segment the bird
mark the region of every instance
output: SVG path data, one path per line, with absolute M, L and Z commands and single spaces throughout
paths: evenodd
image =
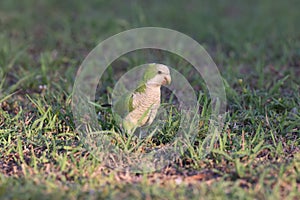
M 148 63 L 143 75 L 136 89 L 135 88 L 132 92 L 128 92 L 122 95 L 117 100 L 114 106 L 114 110 L 116 111 L 117 121 L 119 121 L 122 128 L 128 133 L 132 133 L 136 128 L 151 125 L 155 118 L 161 103 L 161 86 L 171 84 L 171 76 L 170 72 L 169 67 L 163 64 L 153 63 Z

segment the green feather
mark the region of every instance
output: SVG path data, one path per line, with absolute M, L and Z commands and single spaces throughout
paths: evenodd
M 132 94 L 129 92 L 126 93 L 118 98 L 114 105 L 114 111 L 123 118 L 130 112 L 134 109 L 133 105 L 133 101 Z
M 156 64 L 149 64 L 147 67 L 147 68 L 144 73 L 142 80 L 139 82 L 139 86 L 133 91 L 135 92 L 141 93 L 145 92 L 146 88 L 146 85 L 147 81 L 155 77 L 157 74 Z
M 131 95 L 128 102 L 128 106 L 129 112 L 133 111 L 134 110 L 133 103 L 133 95 Z
M 145 92 L 146 88 L 146 84 L 144 83 L 141 85 L 136 89 L 135 90 L 134 92 L 142 93 Z
M 147 68 L 144 73 L 143 80 L 141 80 L 145 83 L 149 80 L 155 77 L 156 74 L 157 76 L 157 69 L 156 64 L 149 64 L 147 67 Z
M 146 85 L 147 81 L 153 78 L 157 75 L 157 71 L 156 66 L 155 64 L 149 64 L 146 69 L 143 76 L 142 80 L 139 82 L 139 86 L 133 91 L 136 92 L 141 93 L 145 92 L 146 88 Z

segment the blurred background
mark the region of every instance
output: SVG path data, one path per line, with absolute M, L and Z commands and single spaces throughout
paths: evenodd
M 299 24 L 300 14 L 300 2 L 295 0 L 283 1 L 273 1 L 269 0 L 259 1 L 223 1 L 219 0 L 205 1 L 181 1 L 177 0 L 169 1 L 113 1 L 94 0 L 86 1 L 30 0 L 22 1 L 0 0 L 0 75 L 4 90 L 11 92 L 20 87 L 33 91 L 41 90 L 41 86 L 46 85 L 50 87 L 54 83 L 63 84 L 66 91 L 71 92 L 72 85 L 78 67 L 88 53 L 100 42 L 110 36 L 131 28 L 153 26 L 169 28 L 179 31 L 197 40 L 208 52 L 213 58 L 223 75 L 230 85 L 235 85 L 240 77 L 247 81 L 254 88 L 265 88 L 269 86 L 264 82 L 268 77 L 272 79 L 281 78 L 288 75 L 296 81 L 299 75 L 300 55 L 300 28 Z
M 0 14 L 1 46 L 3 46 L 3 40 L 9 40 L 16 46 L 27 50 L 32 55 L 47 51 L 57 51 L 57 55 L 64 55 L 79 60 L 98 43 L 109 36 L 131 28 L 150 26 L 156 26 L 174 29 L 189 35 L 200 43 L 206 46 L 208 51 L 212 54 L 219 64 L 224 64 L 225 60 L 221 57 L 227 57 L 238 60 L 242 63 L 249 62 L 255 62 L 258 58 L 263 61 L 269 63 L 277 61 L 291 65 L 297 65 L 299 54 L 299 43 L 300 27 L 298 22 L 300 15 L 300 2 L 295 0 L 283 1 L 273 1 L 269 0 L 259 1 L 223 1 L 219 0 L 205 1 L 181 1 L 177 0 L 169 1 L 115 1 L 91 0 L 84 2 L 73 1 L 69 0 L 63 1 L 54 0 L 46 1 L 29 0 L 21 1 L 1 0 L 0 5 Z M 252 55 L 247 54 L 251 49 Z

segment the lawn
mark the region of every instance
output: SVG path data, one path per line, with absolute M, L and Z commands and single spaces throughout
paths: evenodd
M 0 199 L 216 199 L 300 199 L 300 25 L 300 2 L 295 0 L 285 1 L 232 1 L 166 1 L 94 1 L 46 1 L 28 0 L 24 1 L 2 0 L 0 4 Z M 226 114 L 220 135 L 210 152 L 205 157 L 199 149 L 209 129 L 211 109 L 211 100 L 204 81 L 199 77 L 188 76 L 194 71 L 185 61 L 168 52 L 139 50 L 122 56 L 107 69 L 98 87 L 94 104 L 99 118 L 97 122 L 104 129 L 119 134 L 125 144 L 131 136 L 122 137 L 109 109 L 98 106 L 110 102 L 113 88 L 121 74 L 131 68 L 157 57 L 163 63 L 168 63 L 174 66 L 179 64 L 187 66 L 180 71 L 186 77 L 195 91 L 200 104 L 200 122 L 193 132 L 195 138 L 188 148 L 169 164 L 158 170 L 144 173 L 118 170 L 105 164 L 86 147 L 76 126 L 72 110 L 73 87 L 79 67 L 89 53 L 102 41 L 123 31 L 140 27 L 163 27 L 178 31 L 191 37 L 204 47 L 216 64 L 221 74 L 227 97 Z M 168 144 L 177 128 L 176 123 L 182 117 L 168 90 L 163 90 L 164 106 L 168 111 L 169 116 L 165 121 L 164 130 L 158 130 L 154 137 L 149 139 L 146 144 L 152 148 L 161 148 Z M 138 145 L 133 140 L 130 146 Z

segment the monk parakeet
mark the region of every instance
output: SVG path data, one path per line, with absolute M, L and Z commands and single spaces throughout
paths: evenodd
M 114 105 L 114 109 L 120 120 L 116 121 L 121 121 L 120 125 L 121 124 L 123 128 L 127 133 L 131 133 L 135 128 L 151 124 L 156 116 L 161 100 L 161 85 L 171 84 L 171 77 L 170 72 L 168 67 L 162 64 L 153 63 L 146 66 L 142 79 L 138 85 L 138 87 L 132 92 L 123 94 L 116 102 Z

